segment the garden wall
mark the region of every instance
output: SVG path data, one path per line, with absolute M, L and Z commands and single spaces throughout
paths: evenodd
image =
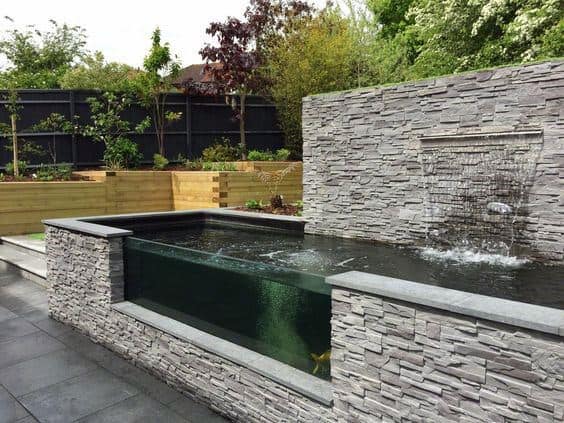
M 564 421 L 564 311 L 357 272 L 350 272 L 327 278 L 332 285 L 332 351 L 331 358 L 335 416 L 342 421 L 413 421 L 518 422 Z
M 112 304 L 123 300 L 123 260 L 122 237 L 108 238 L 59 229 L 48 225 L 46 230 L 47 260 L 47 278 L 50 285 L 49 312 L 52 317 L 81 331 L 94 340 L 161 378 L 173 387 L 235 421 L 244 422 L 296 422 L 331 421 L 331 406 L 320 403 L 257 372 L 253 366 L 242 365 L 216 352 L 222 343 L 220 339 L 215 339 L 213 348 L 203 348 L 194 342 L 190 342 L 166 332 L 159 327 L 126 315 Z M 226 351 L 236 350 L 238 346 L 227 343 Z M 246 349 L 247 356 L 259 355 Z M 205 334 L 200 333 L 194 338 L 201 339 Z M 278 377 L 284 377 L 279 370 Z
M 304 214 L 309 232 L 406 244 L 427 243 L 431 237 L 439 242 L 455 244 L 463 239 L 476 239 L 485 243 L 501 241 L 519 253 L 556 262 L 564 260 L 564 203 L 561 198 L 564 179 L 564 62 L 560 61 L 480 71 L 435 79 L 307 97 L 303 102 L 304 160 Z M 513 212 L 502 216 L 490 213 L 487 204 L 493 201 L 507 203 Z
M 48 182 L 0 182 L 0 235 L 10 235 L 43 231 L 42 219 L 144 212 L 184 210 L 202 208 L 242 206 L 247 200 L 254 199 L 268 203 L 271 196 L 266 186 L 258 180 L 253 172 L 257 170 L 274 171 L 288 166 L 288 162 L 238 162 L 234 164 L 243 171 L 238 172 L 144 171 L 90 171 L 76 172 L 77 175 L 88 177 L 92 181 Z M 288 202 L 294 202 L 302 199 L 302 166 L 300 165 L 280 183 L 279 191 Z

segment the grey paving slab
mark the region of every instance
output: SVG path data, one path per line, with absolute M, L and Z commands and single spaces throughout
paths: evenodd
M 90 360 L 99 364 L 103 362 L 119 358 L 116 354 L 104 347 L 91 341 L 89 338 L 75 331 L 70 331 L 57 337 L 57 339 L 67 346 L 81 354 Z
M 170 408 L 187 419 L 192 423 L 204 422 L 209 423 L 227 423 L 228 420 L 217 414 L 207 407 L 192 400 L 189 398 L 183 397 L 170 404 Z
M 156 422 L 171 423 L 187 423 L 188 421 L 167 407 L 143 394 L 139 394 L 91 415 L 78 421 L 81 423 L 114 423 L 118 422 L 123 423 L 152 423 Z M 204 420 L 198 421 L 204 423 Z
M 19 401 L 40 421 L 46 423 L 66 423 L 71 422 L 113 405 L 139 393 L 136 388 L 124 382 L 107 371 L 100 369 L 57 384 L 52 385 L 20 397 Z
M 39 329 L 24 319 L 20 318 L 15 318 L 7 320 L 0 322 L 0 342 L 6 341 L 14 338 L 24 336 L 39 331 Z
M 21 404 L 4 388 L 0 385 L 0 422 L 5 423 L 15 423 L 29 416 L 29 414 Z
M 39 308 L 35 308 L 31 311 L 26 312 L 22 314 L 21 313 L 21 317 L 33 323 L 39 321 L 49 318 L 48 307 L 47 308 L 43 307 L 37 307 Z
M 38 331 L 28 335 L 0 343 L 0 369 L 24 361 L 64 348 L 64 344 L 42 332 Z
M 58 322 L 48 317 L 43 319 L 31 322 L 37 327 L 52 336 L 56 337 L 60 337 L 73 331 L 71 327 Z
M 1 369 L 0 370 L 0 383 L 8 389 L 14 396 L 18 397 L 45 387 L 95 370 L 97 366 L 77 353 L 67 349 L 63 349 Z
M 164 404 L 168 404 L 177 399 L 182 398 L 182 394 L 170 387 L 165 383 L 158 380 L 148 373 L 125 360 L 118 357 L 113 353 L 111 359 L 102 361 L 100 365 L 111 372 L 115 375 L 120 377 L 138 388 L 143 393 L 155 399 Z
M 0 307 L 0 322 L 2 322 L 6 320 L 12 319 L 17 317 L 17 315 L 9 310 L 1 306 Z

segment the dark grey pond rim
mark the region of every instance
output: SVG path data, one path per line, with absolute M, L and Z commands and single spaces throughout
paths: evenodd
M 357 271 L 352 271 L 327 277 L 326 282 L 333 286 L 376 295 L 431 307 L 451 312 L 542 332 L 560 336 L 564 336 L 564 310 L 498 298 L 398 279 Z
M 273 359 L 226 340 L 207 333 L 173 319 L 154 312 L 131 302 L 126 301 L 112 304 L 112 309 L 159 330 L 253 371 L 305 396 L 328 407 L 332 405 L 332 387 L 330 382 L 321 379 Z
M 154 212 L 99 216 L 92 216 L 76 218 L 46 219 L 41 222 L 45 225 L 105 238 L 125 237 L 133 235 L 133 231 L 128 228 L 138 225 L 147 226 L 162 224 L 165 218 L 167 224 L 172 223 L 181 224 L 188 220 L 193 221 L 196 217 L 204 220 L 223 219 L 256 225 L 261 225 L 286 229 L 303 230 L 306 221 L 301 217 L 273 215 L 264 213 L 257 213 L 238 211 L 228 208 L 212 208 L 183 211 Z

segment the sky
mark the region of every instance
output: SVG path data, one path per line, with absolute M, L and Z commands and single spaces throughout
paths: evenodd
M 0 34 L 5 30 L 14 26 L 21 29 L 28 25 L 35 25 L 40 29 L 48 28 L 48 19 L 53 19 L 58 22 L 84 27 L 88 36 L 88 47 L 91 51 L 100 50 L 109 61 L 118 61 L 138 67 L 142 65 L 143 58 L 150 46 L 150 36 L 155 27 L 160 26 L 162 33 L 162 39 L 169 42 L 173 53 L 177 55 L 183 66 L 202 61 L 197 51 L 210 40 L 204 32 L 210 21 L 224 21 L 227 16 L 241 17 L 248 4 L 248 0 L 118 0 L 18 0 L 14 1 L 0 0 Z M 311 0 L 320 7 L 325 4 L 325 0 Z M 15 21 L 12 25 L 2 17 L 8 16 Z

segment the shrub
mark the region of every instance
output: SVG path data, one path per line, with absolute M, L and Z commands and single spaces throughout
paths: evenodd
M 18 163 L 18 167 L 19 175 L 24 175 L 25 172 L 27 168 L 27 162 L 19 159 Z M 14 175 L 14 167 L 13 162 L 10 162 L 6 164 L 5 169 L 7 173 L 7 174 Z
M 139 166 L 142 156 L 139 152 L 136 144 L 128 138 L 123 137 L 119 137 L 106 144 L 106 148 L 104 154 L 103 159 L 107 167 L 111 169 L 133 168 Z
M 222 162 L 235 161 L 239 159 L 240 155 L 240 147 L 235 147 L 231 145 L 229 139 L 223 137 L 221 140 L 203 150 L 202 154 L 202 158 L 204 162 Z
M 262 209 L 264 206 L 261 200 L 258 201 L 253 199 L 245 202 L 245 207 L 249 209 Z
M 165 157 L 157 153 L 153 155 L 153 168 L 158 170 L 162 170 L 166 168 L 169 164 L 169 160 Z
M 202 165 L 202 170 L 205 171 L 236 171 L 237 169 L 235 164 L 234 163 L 226 162 L 203 162 Z
M 251 150 L 248 154 L 248 160 L 253 161 L 270 161 L 274 160 L 274 156 L 272 152 L 268 151 Z
M 64 180 L 70 180 L 72 173 L 72 168 L 70 164 L 63 164 L 56 166 L 49 166 L 41 165 L 36 171 L 34 175 L 36 179 L 41 181 Z
M 289 159 L 290 153 L 289 149 L 282 148 L 273 153 L 269 150 L 262 151 L 258 150 L 253 150 L 249 151 L 248 156 L 248 160 L 253 161 L 285 161 Z
M 1 173 L 0 171 L 0 182 L 4 182 L 5 181 L 5 177 L 4 173 Z
M 190 161 L 191 160 L 186 160 L 184 166 L 189 170 L 195 171 L 199 171 L 202 170 L 203 164 L 201 159 L 197 159 Z
M 137 145 L 131 140 L 127 136 L 132 129 L 132 123 L 123 119 L 121 115 L 127 110 L 131 104 L 131 99 L 127 94 L 118 95 L 114 93 L 107 92 L 98 98 L 88 98 L 87 101 L 89 105 L 92 116 L 92 124 L 86 126 L 83 130 L 84 135 L 91 137 L 95 141 L 104 143 L 106 148 L 104 154 L 103 159 L 107 167 L 111 169 L 117 169 L 133 167 L 138 165 L 142 157 L 138 150 Z M 133 128 L 136 133 L 142 133 L 150 124 L 150 120 L 147 116 Z
M 287 161 L 289 158 L 291 153 L 289 149 L 284 148 L 280 148 L 282 149 L 277 150 L 274 156 L 274 160 L 279 161 Z

